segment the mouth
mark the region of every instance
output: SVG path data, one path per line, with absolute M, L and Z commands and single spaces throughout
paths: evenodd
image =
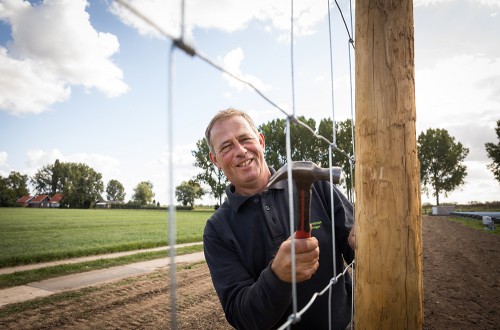
M 241 168 L 243 168 L 249 166 L 253 161 L 253 159 L 249 159 L 237 165 L 236 167 Z

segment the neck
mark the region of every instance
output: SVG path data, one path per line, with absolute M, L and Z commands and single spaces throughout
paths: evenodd
M 263 175 L 256 184 L 249 185 L 248 187 L 236 187 L 235 185 L 235 189 L 234 193 L 237 195 L 246 196 L 251 196 L 259 193 L 267 189 L 267 184 L 271 175 L 271 174 L 268 168 L 266 168 L 266 170 Z

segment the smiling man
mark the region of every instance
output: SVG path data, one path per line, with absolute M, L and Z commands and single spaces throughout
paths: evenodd
M 204 248 L 206 261 L 210 270 L 213 283 L 229 323 L 237 329 L 274 329 L 284 323 L 292 312 L 291 267 L 292 262 L 288 207 L 288 186 L 286 181 L 279 182 L 267 190 L 268 179 L 275 171 L 267 165 L 264 157 L 265 137 L 259 132 L 252 120 L 246 113 L 233 109 L 218 112 L 206 129 L 205 136 L 210 149 L 209 157 L 214 164 L 225 173 L 230 183 L 226 190 L 227 199 L 207 222 L 204 233 Z M 304 307 L 314 294 L 324 289 L 333 276 L 333 261 L 335 257 L 338 273 L 342 272 L 344 261 L 351 262 L 355 254 L 347 241 L 353 224 L 352 206 L 334 186 L 335 233 L 336 241 L 335 253 L 332 248 L 332 222 L 330 214 L 330 183 L 319 181 L 313 184 L 311 206 L 312 238 L 295 239 L 295 254 L 298 309 Z M 331 311 L 333 329 L 345 329 L 349 323 L 351 310 L 350 279 L 347 274 L 346 281 L 343 276 L 332 288 Z M 293 329 L 328 329 L 328 295 L 323 295 L 304 313 L 300 322 L 294 324 Z

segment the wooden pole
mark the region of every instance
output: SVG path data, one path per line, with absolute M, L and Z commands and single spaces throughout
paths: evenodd
M 356 146 L 356 221 L 355 324 L 355 329 L 421 329 L 423 322 L 423 291 L 420 188 L 419 171 L 416 142 L 416 114 L 414 84 L 414 54 L 413 5 L 412 0 L 356 0 L 356 120 L 355 124 Z

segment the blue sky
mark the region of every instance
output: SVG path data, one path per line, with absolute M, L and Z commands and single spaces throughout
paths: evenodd
M 37 1 L 0 0 L 0 175 L 6 176 L 13 170 L 29 175 L 58 159 L 67 162 L 84 162 L 102 174 L 104 183 L 115 178 L 125 185 L 128 200 L 139 182 L 148 180 L 154 184 L 155 199 L 164 204 L 168 203 L 168 157 L 167 89 L 170 42 L 121 7 L 108 0 Z M 440 196 L 441 202 L 495 201 L 500 199 L 500 186 L 486 166 L 490 161 L 484 149 L 484 142 L 496 142 L 495 123 L 500 117 L 500 0 L 414 0 L 417 132 L 431 128 L 443 128 L 468 148 L 466 184 L 446 197 Z M 278 105 L 291 113 L 290 1 L 218 1 L 186 0 L 186 39 L 202 54 L 253 83 Z M 258 124 L 284 116 L 254 92 L 224 76 L 198 58 L 174 51 L 173 99 L 174 187 L 197 174 L 191 153 L 210 119 L 218 110 L 235 107 L 249 112 Z M 295 108 L 298 115 L 320 119 L 332 116 L 326 1 L 295 1 L 294 42 Z M 335 120 L 350 118 L 348 36 L 334 4 L 332 12 L 334 62 Z M 132 4 L 171 35 L 179 36 L 180 1 L 134 0 Z M 349 12 L 349 2 L 340 0 L 339 4 L 346 16 Z M 434 202 L 434 197 L 422 195 L 422 201 Z

